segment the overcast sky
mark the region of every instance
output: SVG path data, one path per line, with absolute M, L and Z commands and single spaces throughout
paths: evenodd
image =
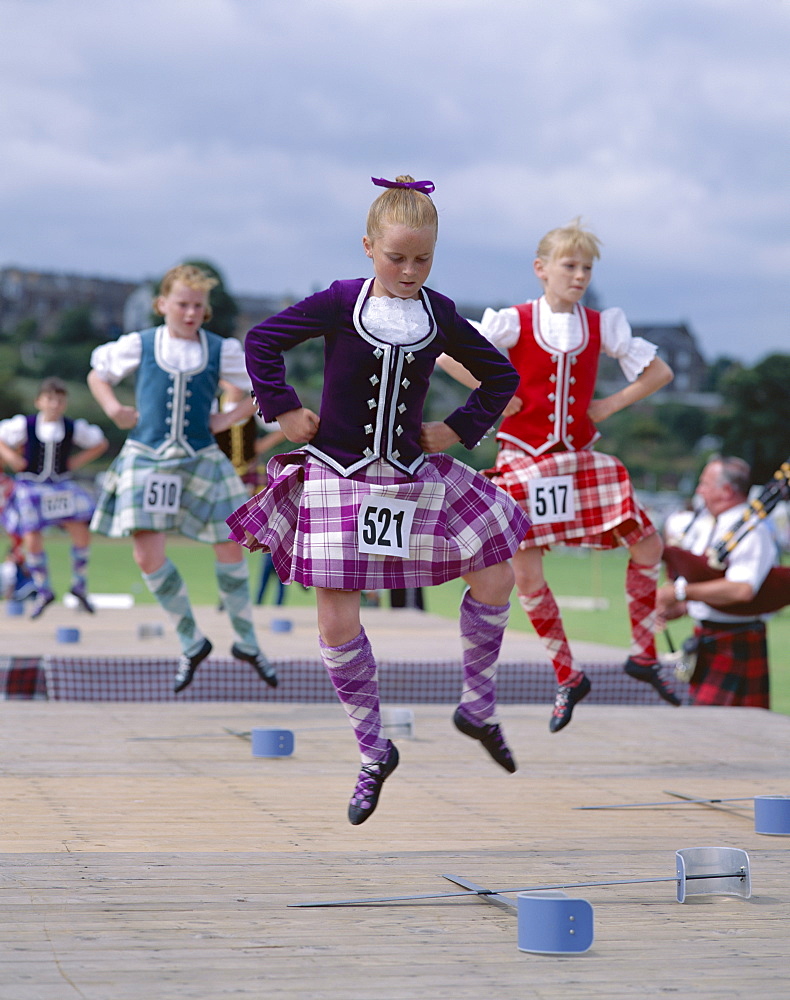
M 533 250 L 545 231 L 580 215 L 605 244 L 592 282 L 603 306 L 622 305 L 633 323 L 686 321 L 709 361 L 725 353 L 752 364 L 771 352 L 790 350 L 790 0 L 188 0 L 0 0 L 0 264 L 136 280 L 157 275 L 186 256 L 209 259 L 224 272 L 230 292 L 303 296 L 335 279 L 369 274 L 360 243 L 368 205 L 378 192 L 368 178 L 406 173 L 435 181 L 441 236 L 429 285 L 464 303 L 507 305 L 534 297 Z

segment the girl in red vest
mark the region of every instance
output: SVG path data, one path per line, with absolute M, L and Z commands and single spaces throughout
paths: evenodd
M 591 450 L 600 436 L 596 425 L 625 407 L 653 393 L 671 381 L 674 373 L 658 356 L 655 345 L 634 336 L 621 308 L 597 312 L 580 305 L 591 279 L 593 262 L 600 257 L 599 240 L 575 222 L 549 232 L 540 242 L 533 268 L 544 290 L 540 299 L 500 310 L 487 309 L 479 326 L 484 336 L 507 355 L 520 374 L 520 384 L 496 436 L 501 446 L 491 477 L 527 510 L 534 525 L 513 558 L 519 600 L 554 663 L 558 687 L 549 729 L 554 733 L 568 724 L 575 705 L 591 691 L 590 679 L 575 667 L 558 606 L 544 578 L 542 562 L 543 549 L 555 543 L 582 545 L 604 549 L 626 546 L 630 554 L 625 583 L 633 643 L 624 670 L 633 678 L 650 683 L 663 699 L 677 706 L 679 700 L 660 675 L 654 636 L 656 589 L 662 550 L 661 539 L 637 499 L 625 466 L 613 457 Z M 600 352 L 618 359 L 629 385 L 604 399 L 593 399 Z M 474 384 L 462 370 L 443 359 L 439 364 L 466 384 Z

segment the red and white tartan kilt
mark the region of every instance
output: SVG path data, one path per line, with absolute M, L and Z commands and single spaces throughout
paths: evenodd
M 494 469 L 485 472 L 491 481 L 506 491 L 530 515 L 527 483 L 533 479 L 566 475 L 573 475 L 575 518 L 569 521 L 533 525 L 523 543 L 525 547 L 546 547 L 554 544 L 579 545 L 602 549 L 612 549 L 622 546 L 628 547 L 656 531 L 645 509 L 639 504 L 625 466 L 614 457 L 593 451 L 557 452 L 534 458 L 520 449 L 506 446 L 499 451 Z
M 750 627 L 722 623 L 722 627 L 713 629 L 702 625 L 695 626 L 695 636 L 701 640 L 698 647 L 696 666 L 689 690 L 693 705 L 705 705 L 770 708 L 769 675 L 765 624 L 757 621 Z
M 475 470 L 445 454 L 431 455 L 412 476 L 377 460 L 351 476 L 344 478 L 320 461 L 298 452 L 273 456 L 267 467 L 269 486 L 236 510 L 228 519 L 232 538 L 252 550 L 271 550 L 274 567 L 281 581 L 342 590 L 395 589 L 439 584 L 504 561 L 511 557 L 529 528 L 529 519 L 514 501 Z M 371 494 L 418 502 L 410 536 L 409 559 L 358 552 L 357 525 L 360 504 Z

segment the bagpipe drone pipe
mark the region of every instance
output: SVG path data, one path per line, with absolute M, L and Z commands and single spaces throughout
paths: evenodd
M 720 541 L 703 555 L 695 555 L 677 546 L 666 546 L 663 557 L 670 578 L 684 577 L 690 582 L 699 582 L 720 578 L 724 575 L 728 556 L 743 537 L 765 519 L 780 501 L 790 499 L 790 458 L 783 463 L 763 489 L 758 497 L 751 501 L 741 517 L 723 537 Z M 723 605 L 713 601 L 706 602 L 711 606 L 738 616 L 759 615 L 777 611 L 790 603 L 790 566 L 776 566 L 770 571 L 759 591 L 750 601 Z

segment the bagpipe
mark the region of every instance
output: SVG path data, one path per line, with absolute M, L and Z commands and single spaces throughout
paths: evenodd
M 739 542 L 763 520 L 767 517 L 780 501 L 790 499 L 790 457 L 777 469 L 772 478 L 763 488 L 759 496 L 750 502 L 740 518 L 725 534 L 720 541 L 703 555 L 695 555 L 677 546 L 666 546 L 663 557 L 669 577 L 673 580 L 680 576 L 684 577 L 690 582 L 699 582 L 724 577 L 727 558 Z M 736 616 L 754 616 L 777 611 L 790 603 L 790 566 L 777 566 L 772 568 L 759 591 L 750 601 L 724 605 L 713 601 L 706 602 L 711 606 Z

